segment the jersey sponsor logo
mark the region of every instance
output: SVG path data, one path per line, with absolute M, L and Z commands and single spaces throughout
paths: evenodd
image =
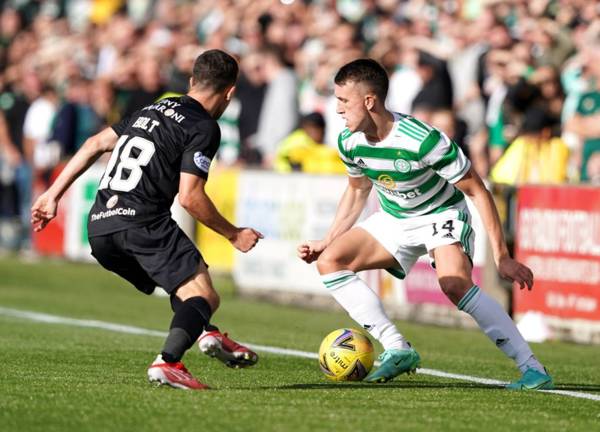
M 411 168 L 411 166 L 409 162 L 403 159 L 396 159 L 394 162 L 394 166 L 396 170 L 402 173 L 406 173 L 410 172 Z
M 200 152 L 195 152 L 194 155 L 193 159 L 196 166 L 201 170 L 207 173 L 208 173 L 210 167 L 211 161 L 212 160 L 205 156 Z
M 381 174 L 377 179 L 378 182 L 384 187 L 388 189 L 394 188 L 395 184 L 395 183 L 391 176 L 385 174 Z
M 91 214 L 90 219 L 92 222 L 104 219 L 115 216 L 136 216 L 136 210 L 131 208 L 119 208 L 96 213 Z
M 164 111 L 164 115 L 168 117 L 173 119 L 179 123 L 185 119 L 185 116 L 181 114 L 170 108 L 169 108 Z
M 160 100 L 159 103 L 163 104 L 172 108 L 176 108 L 182 105 L 179 103 L 165 98 Z
M 417 188 L 414 189 L 409 191 L 403 192 L 402 192 L 395 190 L 387 189 L 383 189 L 383 192 L 387 194 L 407 200 L 408 199 L 413 199 L 417 197 L 422 195 L 422 192 Z
M 115 195 L 108 199 L 106 206 L 108 209 L 112 209 L 117 204 L 118 200 L 118 195 Z
M 157 111 L 174 120 L 180 123 L 187 117 L 175 111 L 174 107 L 175 108 L 181 105 L 179 103 L 165 99 L 164 99 L 156 103 L 145 107 L 144 106 L 143 110 L 153 110 Z

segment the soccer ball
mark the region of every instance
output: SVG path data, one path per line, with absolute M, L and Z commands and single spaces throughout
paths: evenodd
M 319 364 L 322 371 L 328 379 L 335 381 L 361 381 L 370 371 L 374 362 L 374 351 L 372 343 L 364 333 L 358 330 L 344 328 L 335 330 L 327 335 L 323 340 L 320 346 L 319 353 Z

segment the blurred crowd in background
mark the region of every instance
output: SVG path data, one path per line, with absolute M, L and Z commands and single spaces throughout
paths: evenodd
M 390 110 L 411 114 L 439 128 L 456 141 L 470 157 L 477 172 L 494 182 L 508 184 L 586 182 L 600 184 L 600 1 L 586 0 L 214 0 L 206 1 L 166 0 L 0 0 L 0 239 L 14 248 L 27 250 L 30 246 L 29 209 L 34 191 L 43 188 L 89 136 L 161 97 L 185 93 L 194 59 L 205 49 L 221 48 L 238 57 L 242 71 L 234 100 L 221 119 L 222 146 L 216 163 L 221 166 L 243 166 L 287 172 L 334 173 L 345 172 L 337 157 L 337 137 L 344 126 L 334 109 L 333 78 L 338 68 L 350 60 L 367 56 L 378 60 L 391 75 L 387 104 Z

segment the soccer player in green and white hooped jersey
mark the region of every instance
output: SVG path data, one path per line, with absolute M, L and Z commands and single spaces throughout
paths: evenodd
M 414 371 L 420 365 L 420 356 L 388 318 L 378 297 L 355 273 L 367 269 L 386 269 L 402 279 L 421 255 L 428 254 L 435 268 L 442 291 L 460 310 L 470 314 L 484 332 L 520 369 L 523 377 L 507 386 L 512 389 L 553 389 L 553 381 L 543 366 L 536 358 L 511 319 L 499 304 L 473 283 L 471 275 L 472 269 L 473 233 L 464 194 L 472 200 L 480 215 L 489 237 L 494 257 L 500 276 L 531 290 L 534 277 L 530 269 L 510 257 L 503 235 L 497 211 L 491 196 L 459 147 L 442 132 L 409 116 L 387 111 L 384 105 L 388 88 L 388 75 L 378 63 L 370 59 L 359 59 L 344 65 L 335 76 L 335 95 L 338 101 L 337 112 L 344 118 L 347 128 L 339 137 L 339 153 L 348 170 L 348 185 L 341 199 L 332 225 L 323 240 L 306 241 L 297 248 L 299 257 L 309 263 L 316 260 L 324 285 L 349 315 L 383 345 L 384 351 L 380 357 L 381 365 L 364 379 L 369 382 L 385 382 L 403 373 Z M 382 209 L 354 227 L 374 186 Z

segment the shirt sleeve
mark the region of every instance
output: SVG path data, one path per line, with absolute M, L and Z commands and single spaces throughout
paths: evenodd
M 360 177 L 365 176 L 361 168 L 356 164 L 354 162 L 349 152 L 344 145 L 344 137 L 348 137 L 345 132 L 341 132 L 338 138 L 338 153 L 340 158 L 345 165 L 347 174 L 351 177 Z
M 216 122 L 204 122 L 202 126 L 197 128 L 190 138 L 185 147 L 182 157 L 180 171 L 198 176 L 207 179 L 210 166 L 213 159 L 219 147 L 221 136 L 219 127 Z
M 459 146 L 444 133 L 434 129 L 429 134 L 421 144 L 420 151 L 421 160 L 427 165 L 431 167 L 438 175 L 453 184 L 459 181 L 467 172 L 470 168 L 471 164 L 462 151 Z
M 118 136 L 121 136 L 124 132 L 131 118 L 132 117 L 126 116 L 118 122 L 112 125 L 111 126 L 111 127 L 115 132 Z

